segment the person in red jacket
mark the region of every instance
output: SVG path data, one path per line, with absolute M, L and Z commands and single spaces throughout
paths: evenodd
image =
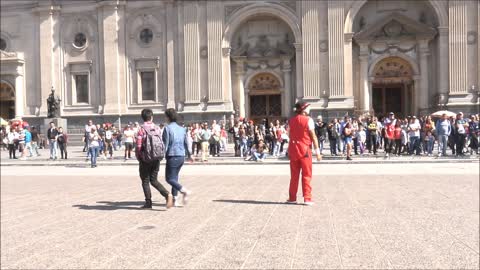
M 289 127 L 289 135 L 290 139 L 288 149 L 288 154 L 290 161 L 290 170 L 291 174 L 288 203 L 297 203 L 297 194 L 300 172 L 302 173 L 302 188 L 305 205 L 313 205 L 311 192 L 312 164 L 312 155 L 311 146 L 313 141 L 317 160 L 321 160 L 320 150 L 315 133 L 315 128 L 313 119 L 309 117 L 309 108 L 310 104 L 303 102 L 299 102 L 295 104 L 295 111 L 296 115 L 291 118 L 288 123 Z

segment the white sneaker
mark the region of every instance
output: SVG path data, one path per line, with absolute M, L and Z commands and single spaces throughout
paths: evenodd
M 386 153 L 385 156 L 387 159 L 389 157 L 389 153 Z
M 310 201 L 306 201 L 308 202 L 304 202 L 304 205 L 309 206 L 313 206 L 314 204 L 314 202 Z
M 180 191 L 182 193 L 183 197 L 183 205 L 186 205 L 188 201 L 188 197 L 192 194 L 192 192 L 184 188 Z

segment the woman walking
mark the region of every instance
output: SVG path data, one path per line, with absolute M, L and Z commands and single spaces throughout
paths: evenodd
M 192 193 L 179 183 L 179 173 L 184 163 L 186 153 L 189 160 L 191 160 L 191 155 L 189 151 L 186 138 L 187 136 L 185 129 L 177 124 L 177 112 L 171 108 L 164 111 L 168 122 L 163 132 L 162 137 L 165 147 L 166 166 L 165 175 L 166 180 L 172 187 L 172 193 L 174 202 L 174 206 L 179 206 L 178 199 L 178 192 L 182 193 L 183 197 L 183 205 L 187 204 L 187 197 Z

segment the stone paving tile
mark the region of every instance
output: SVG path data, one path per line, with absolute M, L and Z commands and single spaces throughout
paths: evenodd
M 182 177 L 182 182 L 195 192 L 187 207 L 161 211 L 136 210 L 142 203 L 140 182 L 135 172 L 125 174 L 120 170 L 111 176 L 109 170 L 98 170 L 99 178 L 82 176 L 82 172 L 67 178 L 43 176 L 33 177 L 2 175 L 1 182 L 1 262 L 2 268 L 61 269 L 120 269 L 181 269 L 272 269 L 374 269 L 402 268 L 479 269 L 478 237 L 478 175 L 405 175 L 366 173 L 359 176 L 345 175 L 321 175 L 322 171 L 317 171 L 313 184 L 315 207 L 281 204 L 287 196 L 288 176 L 280 173 L 276 176 L 270 172 L 262 173 L 265 168 L 259 167 L 257 176 L 214 176 L 215 172 L 206 167 L 204 171 L 199 170 Z M 155 192 L 155 210 L 163 210 L 163 201 Z

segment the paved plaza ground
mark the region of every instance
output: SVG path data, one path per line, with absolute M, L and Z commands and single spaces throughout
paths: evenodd
M 36 269 L 52 268 L 57 269 L 274 269 L 409 269 L 414 268 L 479 269 L 479 180 L 478 163 L 469 163 L 395 164 L 315 164 L 314 169 L 313 192 L 315 206 L 286 205 L 289 178 L 287 165 L 274 165 L 186 166 L 182 172 L 181 182 L 194 192 L 187 206 L 166 210 L 162 198 L 154 191 L 154 210 L 139 210 L 144 198 L 135 166 L 101 166 L 95 169 L 57 166 L 1 166 L 1 269 L 25 268 Z

